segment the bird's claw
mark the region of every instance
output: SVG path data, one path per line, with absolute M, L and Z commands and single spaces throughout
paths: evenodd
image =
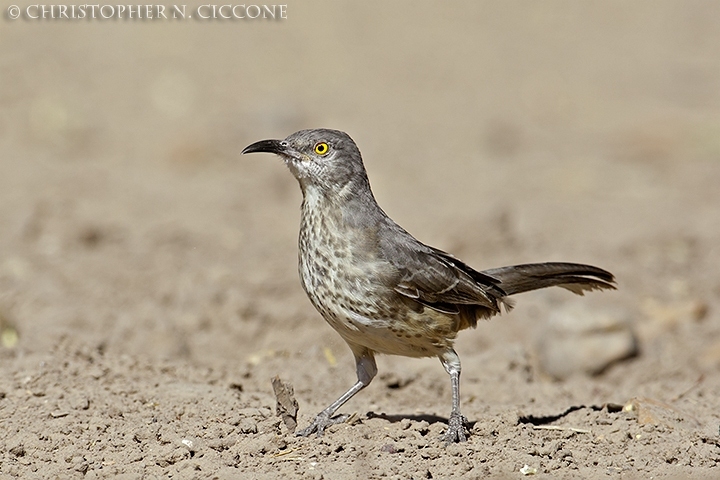
M 467 427 L 468 419 L 458 412 L 453 412 L 448 421 L 448 428 L 444 435 L 440 438 L 448 445 L 452 443 L 465 442 L 469 434 Z
M 298 436 L 307 437 L 316 431 L 318 437 L 321 437 L 324 433 L 325 429 L 329 426 L 344 422 L 350 417 L 347 414 L 339 415 L 332 417 L 328 413 L 321 412 L 309 426 L 295 433 Z

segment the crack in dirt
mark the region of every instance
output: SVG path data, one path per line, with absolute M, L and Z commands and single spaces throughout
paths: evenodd
M 608 413 L 616 413 L 623 410 L 623 405 L 614 403 L 607 403 L 600 405 L 581 405 L 571 406 L 559 414 L 553 415 L 543 415 L 539 416 L 531 415 L 523 415 L 518 418 L 518 425 L 523 424 L 530 424 L 535 426 L 546 425 L 554 422 L 568 415 L 573 412 L 584 409 L 589 409 L 595 411 L 600 411 L 607 409 Z

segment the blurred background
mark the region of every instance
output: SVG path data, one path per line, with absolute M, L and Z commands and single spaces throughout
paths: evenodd
M 294 179 L 274 156 L 240 156 L 241 148 L 259 139 L 282 138 L 299 129 L 323 127 L 345 130 L 359 143 L 379 203 L 399 223 L 423 241 L 454 253 L 479 269 L 529 261 L 564 260 L 596 264 L 616 273 L 621 288 L 617 293 L 592 295 L 587 304 L 619 311 L 639 338 L 640 351 L 696 371 L 713 371 L 720 363 L 720 345 L 717 341 L 720 250 L 720 6 L 715 2 L 373 2 L 288 2 L 286 20 L 11 20 L 4 0 L 0 34 L 0 312 L 4 353 L 45 351 L 69 340 L 107 351 L 228 367 L 269 351 L 307 352 L 322 363 L 330 350 L 343 365 L 343 383 L 354 376 L 349 351 L 311 308 L 296 278 L 296 247 L 300 194 Z M 509 341 L 534 344 L 551 307 L 568 299 L 562 291 L 524 297 L 514 315 L 480 326 L 481 333 L 464 334 L 460 349 L 471 352 Z M 283 358 L 271 367 L 291 372 L 290 362 Z

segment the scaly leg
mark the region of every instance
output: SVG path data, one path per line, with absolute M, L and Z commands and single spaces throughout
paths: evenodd
M 450 349 L 439 357 L 445 369 L 450 376 L 452 391 L 452 409 L 450 417 L 448 421 L 448 429 L 441 439 L 447 444 L 458 442 L 466 442 L 468 434 L 466 426 L 467 422 L 467 418 L 462 415 L 460 411 L 460 397 L 459 384 L 461 369 L 460 359 L 454 350 Z
M 343 422 L 348 418 L 348 415 L 338 415 L 333 417 L 334 413 L 345 403 L 357 393 L 369 385 L 377 372 L 377 368 L 373 352 L 363 347 L 359 347 L 351 345 L 356 363 L 356 369 L 358 381 L 347 391 L 320 413 L 317 416 L 310 426 L 296 433 L 297 436 L 308 436 L 314 432 L 317 432 L 317 436 L 322 436 L 326 427 Z

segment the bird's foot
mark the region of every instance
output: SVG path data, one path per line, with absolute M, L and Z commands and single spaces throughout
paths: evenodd
M 444 435 L 440 438 L 448 445 L 452 443 L 465 442 L 469 434 L 467 427 L 468 420 L 459 412 L 452 412 L 448 422 L 448 428 Z
M 332 418 L 329 413 L 321 412 L 309 426 L 297 432 L 296 431 L 296 436 L 306 437 L 315 432 L 316 432 L 318 437 L 322 436 L 324 434 L 324 430 L 329 426 L 344 422 L 351 416 L 346 414 L 333 416 Z

